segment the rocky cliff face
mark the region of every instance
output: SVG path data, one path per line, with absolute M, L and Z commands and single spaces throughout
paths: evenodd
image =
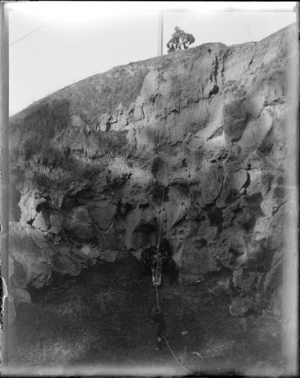
M 180 284 L 189 284 L 211 277 L 215 279 L 216 290 L 224 290 L 231 298 L 230 313 L 235 316 L 261 310 L 268 302 L 274 305 L 274 310 L 279 311 L 281 269 L 284 246 L 284 226 L 288 193 L 286 189 L 288 113 L 288 74 L 296 51 L 292 42 L 296 39 L 295 27 L 291 26 L 259 42 L 228 47 L 222 44 L 207 44 L 188 50 L 115 68 L 104 74 L 99 74 L 68 87 L 34 104 L 11 119 L 11 215 L 11 284 L 15 302 L 31 301 L 27 289 L 28 285 L 38 288 L 51 283 L 53 273 L 77 275 L 85 268 L 101 261 L 114 261 L 122 250 L 138 256 L 144 246 L 156 243 L 161 235 L 170 239 L 174 258 L 178 266 Z

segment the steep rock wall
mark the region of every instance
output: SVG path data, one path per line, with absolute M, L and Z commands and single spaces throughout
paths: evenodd
M 155 244 L 161 236 L 166 236 L 170 241 L 182 284 L 199 282 L 209 275 L 215 275 L 216 287 L 221 286 L 232 298 L 231 315 L 242 315 L 251 310 L 260 311 L 270 299 L 278 301 L 273 292 L 280 290 L 280 273 L 283 251 L 285 212 L 288 194 L 285 188 L 287 157 L 288 73 L 296 53 L 293 42 L 296 37 L 295 27 L 291 26 L 259 42 L 228 47 L 222 44 L 207 44 L 182 52 L 114 68 L 109 72 L 91 77 L 64 89 L 34 104 L 11 119 L 11 194 L 13 199 L 11 209 L 11 255 L 14 262 L 14 288 L 26 290 L 26 284 L 38 287 L 51 283 L 51 273 L 78 275 L 82 269 L 101 260 L 113 262 L 119 251 L 131 251 L 136 257 L 147 244 Z

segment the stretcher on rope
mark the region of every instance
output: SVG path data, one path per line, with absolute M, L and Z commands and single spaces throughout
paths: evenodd
M 160 267 L 158 268 L 152 268 L 152 282 L 153 286 L 161 286 L 162 278 L 162 268 Z
M 152 282 L 153 286 L 161 286 L 162 280 L 162 258 L 158 253 L 152 256 L 152 269 L 151 267 L 152 275 Z

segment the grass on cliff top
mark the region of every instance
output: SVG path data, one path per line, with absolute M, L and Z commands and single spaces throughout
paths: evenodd
M 186 62 L 196 59 L 206 51 L 206 45 L 201 45 L 187 50 L 152 58 L 146 60 L 115 67 L 104 73 L 97 74 L 61 89 L 46 97 L 34 103 L 10 118 L 11 124 L 11 129 L 22 127 L 22 124 L 27 122 L 29 118 L 39 118 L 41 111 L 44 112 L 46 108 L 55 108 L 58 103 L 63 104 L 67 104 L 71 113 L 79 115 L 84 121 L 88 121 L 105 113 L 110 113 L 114 111 L 119 104 L 125 108 L 135 101 L 141 90 L 146 76 L 151 69 L 165 72 L 164 71 L 181 62 Z M 223 47 L 227 46 L 220 44 L 215 44 Z
M 127 107 L 132 103 L 134 103 L 142 87 L 145 77 L 149 71 L 148 65 L 135 64 L 133 68 L 131 65 L 122 66 L 114 68 L 106 73 L 94 75 L 62 89 L 34 103 L 11 118 L 12 127 L 16 128 L 23 127 L 22 124 L 27 123 L 29 119 L 37 121 L 36 126 L 40 123 L 38 117 L 44 118 L 43 113 L 47 114 L 47 108 L 57 110 L 57 104 L 67 104 L 69 114 L 76 114 L 86 123 L 90 122 L 94 117 L 98 117 L 105 113 L 111 113 L 120 105 Z
M 71 126 L 70 100 L 57 100 L 47 103 L 41 103 L 37 106 L 23 118 L 18 118 L 10 123 L 10 155 L 12 176 L 18 187 L 22 187 L 25 183 L 38 188 L 43 188 L 56 185 L 58 181 L 61 189 L 68 186 L 71 181 L 85 179 L 97 172 L 107 164 L 107 156 L 126 154 L 126 132 L 122 131 L 97 132 L 93 131 L 87 132 L 86 124 L 79 128 Z

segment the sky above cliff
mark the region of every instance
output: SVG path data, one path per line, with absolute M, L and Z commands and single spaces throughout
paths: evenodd
M 34 102 L 59 89 L 92 75 L 106 71 L 116 66 L 157 56 L 158 50 L 160 15 L 163 10 L 163 54 L 167 53 L 166 44 L 170 38 L 175 26 L 180 26 L 185 31 L 194 35 L 196 40 L 192 47 L 211 42 L 220 42 L 228 45 L 239 44 L 251 41 L 258 41 L 296 21 L 296 13 L 292 10 L 296 2 L 276 2 L 272 3 L 256 2 L 210 2 L 172 2 L 85 2 L 37 2 L 13 3 L 9 5 L 9 38 L 10 50 L 9 59 L 10 81 L 10 114 L 12 115 Z

